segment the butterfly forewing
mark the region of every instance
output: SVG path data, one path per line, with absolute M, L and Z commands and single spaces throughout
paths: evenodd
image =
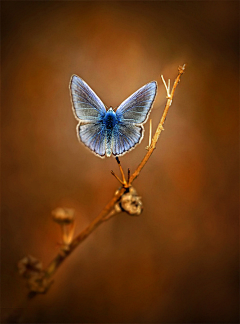
M 156 95 L 157 87 L 157 82 L 153 81 L 142 87 L 125 100 L 119 107 L 116 112 L 116 114 L 122 122 L 134 124 L 140 124 L 145 123 L 149 114 L 154 100 Z
M 98 121 L 101 117 L 105 115 L 106 111 L 104 104 L 102 102 L 92 89 L 82 79 L 75 75 L 73 75 L 71 79 L 70 86 L 71 93 L 73 106 L 74 111 L 77 118 L 84 122 Z

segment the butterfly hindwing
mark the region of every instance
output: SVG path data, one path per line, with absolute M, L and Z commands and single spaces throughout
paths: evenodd
M 143 136 L 143 126 L 129 124 L 123 123 L 121 123 L 116 126 L 116 129 L 114 129 L 113 139 L 113 143 L 112 154 L 115 156 L 123 155 L 126 152 L 133 148 L 136 144 L 140 143 L 141 140 Z
M 106 109 L 103 103 L 100 99 L 90 87 L 82 79 L 75 75 L 73 75 L 70 82 L 70 86 L 73 108 L 76 118 L 83 122 L 97 122 L 99 118 L 105 115 Z
M 105 129 L 102 125 L 101 123 L 90 123 L 86 124 L 81 124 L 78 127 L 78 132 L 80 140 L 89 148 L 94 152 L 101 157 L 104 157 L 106 152 L 106 133 Z
M 121 121 L 136 124 L 140 124 L 145 123 L 149 114 L 154 100 L 156 95 L 157 88 L 157 84 L 154 80 L 139 89 L 124 101 L 117 109 L 116 114 Z

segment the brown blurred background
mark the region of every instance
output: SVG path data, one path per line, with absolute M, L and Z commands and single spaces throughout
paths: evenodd
M 110 173 L 111 168 L 119 173 L 115 159 L 99 159 L 78 142 L 75 129 L 77 124 L 72 112 L 68 87 L 71 75 L 76 74 L 83 78 L 96 92 L 106 105 L 115 107 L 141 86 L 153 80 L 160 84 L 152 115 L 154 130 L 164 108 L 166 93 L 160 78 L 161 74 L 173 81 L 177 74 L 177 66 L 186 63 L 187 68 L 178 87 L 161 137 L 153 155 L 134 184 L 144 203 L 144 211 L 140 217 L 132 217 L 122 214 L 105 223 L 87 239 L 61 267 L 55 277 L 55 282 L 47 294 L 36 298 L 25 312 L 24 322 L 43 323 L 238 323 L 238 198 L 238 101 L 239 79 L 239 2 L 223 1 L 180 2 L 66 2 L 17 2 L 2 2 L 2 108 L 2 306 L 4 315 L 19 306 L 27 292 L 24 282 L 17 273 L 17 261 L 28 253 L 40 259 L 46 266 L 57 253 L 61 239 L 59 226 L 51 221 L 51 211 L 58 206 L 75 208 L 77 220 L 77 233 L 84 229 L 98 214 L 119 186 Z M 146 135 L 143 142 L 134 150 L 121 159 L 124 168 L 134 170 L 144 155 L 148 140 Z M 148 122 L 145 127 L 148 135 Z

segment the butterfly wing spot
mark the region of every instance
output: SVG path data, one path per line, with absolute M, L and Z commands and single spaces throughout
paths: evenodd
M 111 149 L 107 148 L 106 151 L 106 156 L 109 157 L 110 157 L 112 153 Z

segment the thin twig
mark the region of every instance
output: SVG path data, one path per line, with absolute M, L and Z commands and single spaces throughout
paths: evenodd
M 164 130 L 163 126 L 169 109 L 177 86 L 180 81 L 181 75 L 184 73 L 185 69 L 185 63 L 183 66 L 179 66 L 178 71 L 178 75 L 176 79 L 175 80 L 170 96 L 167 100 L 164 111 L 159 124 L 155 133 L 152 139 L 152 141 L 148 151 L 139 165 L 135 171 L 130 178 L 129 184 L 130 184 L 135 180 L 150 157 L 154 150 L 156 146 L 156 144 L 162 131 L 163 130 Z
M 167 94 L 167 98 L 171 97 L 170 96 L 170 79 L 168 79 L 168 87 L 165 80 L 162 74 L 161 76 L 162 80 L 166 90 Z
M 122 176 L 122 182 L 124 187 L 128 186 L 127 185 L 127 182 L 125 178 L 124 172 L 121 165 L 120 160 L 117 156 L 116 159 L 116 160 L 118 164 L 120 171 L 120 172 Z
M 150 147 L 152 139 L 152 119 L 150 119 L 149 128 L 149 142 L 148 149 Z
M 111 174 L 122 184 L 120 185 L 124 185 L 123 181 L 117 176 L 113 170 L 111 170 Z

